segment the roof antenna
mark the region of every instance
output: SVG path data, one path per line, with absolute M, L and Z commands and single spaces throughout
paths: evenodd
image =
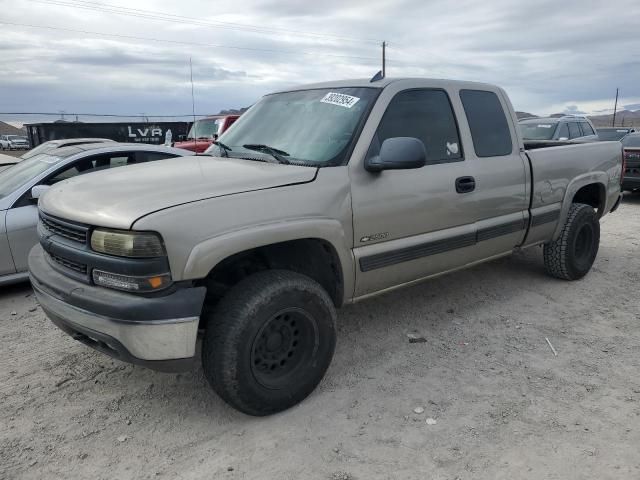
M 380 70 L 370 79 L 370 83 L 376 82 L 382 80 L 384 77 L 382 71 Z

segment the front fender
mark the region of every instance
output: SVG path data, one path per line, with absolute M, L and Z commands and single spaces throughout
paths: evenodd
M 211 270 L 223 260 L 235 254 L 255 248 L 288 241 L 304 239 L 318 239 L 326 241 L 332 245 L 338 255 L 342 270 L 344 287 L 343 298 L 347 301 L 352 298 L 354 289 L 355 264 L 350 244 L 352 240 L 346 236 L 341 224 L 338 220 L 323 218 L 305 218 L 279 222 L 257 225 L 228 232 L 208 239 L 196 245 L 188 256 L 182 279 L 200 279 L 206 277 Z

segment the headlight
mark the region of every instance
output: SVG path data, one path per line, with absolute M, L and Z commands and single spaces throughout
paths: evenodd
M 97 229 L 93 231 L 91 238 L 91 246 L 94 251 L 111 255 L 126 257 L 140 258 L 151 257 L 160 257 L 166 254 L 163 243 L 158 233 L 148 232 L 122 231 L 101 229 Z
M 94 269 L 92 273 L 94 284 L 114 289 L 135 292 L 146 292 L 159 290 L 168 286 L 171 284 L 171 278 L 169 274 L 165 274 L 149 276 L 130 276 L 101 271 Z

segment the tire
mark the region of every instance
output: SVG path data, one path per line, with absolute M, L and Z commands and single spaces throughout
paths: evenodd
M 594 209 L 589 205 L 577 203 L 571 205 L 566 222 L 557 240 L 544 245 L 543 253 L 546 272 L 553 277 L 566 280 L 577 280 L 585 276 L 591 268 L 598 252 L 600 235 L 600 225 Z
M 328 294 L 317 282 L 301 274 L 283 270 L 270 270 L 250 275 L 229 290 L 206 320 L 206 327 L 202 349 L 202 360 L 205 377 L 222 399 L 238 410 L 249 415 L 264 416 L 288 409 L 306 398 L 319 384 L 332 360 L 336 341 L 336 310 Z

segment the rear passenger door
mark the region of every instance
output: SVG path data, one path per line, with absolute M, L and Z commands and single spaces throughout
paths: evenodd
M 461 89 L 459 95 L 473 144 L 465 150 L 475 184 L 473 209 L 477 231 L 477 253 L 479 258 L 484 259 L 509 252 L 523 241 L 527 225 L 529 200 L 527 188 L 528 162 L 519 148 L 514 122 L 509 120 L 505 113 L 510 111 L 508 100 L 498 91 Z

